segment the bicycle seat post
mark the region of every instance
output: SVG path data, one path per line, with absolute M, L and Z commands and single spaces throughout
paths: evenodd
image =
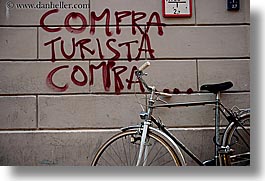
M 215 101 L 216 99 L 215 110 L 215 161 L 217 167 L 218 164 L 218 153 L 219 147 L 220 133 L 220 129 L 219 131 L 220 125 L 220 91 L 215 94 L 216 96 Z

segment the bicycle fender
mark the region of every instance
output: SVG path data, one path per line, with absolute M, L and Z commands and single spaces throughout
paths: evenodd
M 241 119 L 245 117 L 246 116 L 250 116 L 250 108 L 246 109 L 241 110 L 241 114 L 240 112 L 239 116 Z
M 178 157 L 179 158 L 182 165 L 182 166 L 186 166 L 187 164 L 183 155 L 179 147 L 178 146 L 170 137 L 160 130 L 152 127 L 149 127 L 150 130 L 158 135 L 159 135 L 163 138 L 169 143 L 172 144 L 175 149 L 175 151 Z M 130 126 L 122 128 L 121 127 L 121 131 L 125 131 L 139 129 L 143 128 L 143 126 L 141 125 L 132 125 L 134 126 Z
M 156 133 L 161 135 L 165 138 L 167 142 L 172 144 L 174 147 L 177 155 L 180 159 L 180 161 L 182 165 L 182 166 L 186 166 L 187 164 L 187 162 L 186 162 L 184 157 L 178 145 L 166 134 L 160 130 L 152 127 L 149 128 L 149 129 Z
M 232 122 L 228 125 L 227 125 L 226 129 L 225 129 L 222 141 L 222 146 L 226 146 L 226 140 L 231 131 L 234 126 L 235 122 Z M 242 111 L 242 114 L 239 115 L 240 119 L 244 119 L 246 117 L 250 116 L 250 109 L 246 109 L 243 113 Z
M 133 126 L 129 126 L 121 128 L 121 131 L 124 132 L 131 129 L 137 129 L 142 128 L 142 125 L 131 125 Z

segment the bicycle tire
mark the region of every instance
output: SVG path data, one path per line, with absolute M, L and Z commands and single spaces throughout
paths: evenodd
M 102 145 L 96 154 L 92 162 L 91 166 L 135 166 L 137 161 L 139 150 L 140 141 L 141 135 L 138 130 L 126 130 L 128 131 L 121 132 L 117 134 L 112 137 Z M 145 162 L 145 166 L 181 166 L 181 163 L 176 153 L 172 147 L 160 136 L 154 133 L 150 130 L 147 135 L 148 141 L 148 146 L 150 146 L 149 151 L 150 151 L 147 155 L 146 160 L 141 162 L 140 166 L 141 164 L 143 167 L 143 162 Z
M 249 166 L 250 164 L 250 114 L 245 114 L 247 115 L 242 116 L 239 121 L 244 127 L 244 129 L 240 126 L 234 122 L 230 123 L 230 125 L 224 140 L 223 146 L 226 145 L 230 145 L 231 150 L 232 149 L 231 153 L 222 155 L 222 161 L 225 166 Z

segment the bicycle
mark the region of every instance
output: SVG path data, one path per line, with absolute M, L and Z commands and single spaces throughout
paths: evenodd
M 146 75 L 143 71 L 150 65 L 150 62 L 146 62 L 134 73 L 139 80 L 149 92 L 149 96 L 147 104 L 147 111 L 141 112 L 140 117 L 143 121 L 138 125 L 129 126 L 121 129 L 121 131 L 106 141 L 98 150 L 92 162 L 91 166 L 151 166 L 155 165 L 162 166 L 183 166 L 187 165 L 184 157 L 182 151 L 186 153 L 193 160 L 200 166 L 227 166 L 250 165 L 250 109 L 241 109 L 234 107 L 231 109 L 226 108 L 222 103 L 220 99 L 221 92 L 230 89 L 233 85 L 231 81 L 218 84 L 206 84 L 201 86 L 201 90 L 210 92 L 215 94 L 215 101 L 205 101 L 174 103 L 168 103 L 160 98 L 163 97 L 170 97 L 173 95 L 171 94 L 163 92 L 158 92 L 154 86 L 149 86 L 142 77 Z M 213 105 L 215 110 L 215 136 L 213 137 L 215 148 L 214 158 L 210 160 L 202 161 L 176 137 L 166 127 L 160 119 L 154 117 L 153 110 L 157 108 L 187 107 L 196 106 L 202 106 L 204 105 Z M 228 122 L 228 124 L 225 128 L 223 133 L 220 132 L 220 117 L 221 113 Z M 162 101 L 162 103 L 157 103 L 158 101 Z

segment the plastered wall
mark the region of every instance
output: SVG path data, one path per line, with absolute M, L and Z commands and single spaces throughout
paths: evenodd
M 135 69 L 147 60 L 151 62 L 146 81 L 156 86 L 158 90 L 178 88 L 182 93 L 174 96 L 166 101 L 175 102 L 198 100 L 213 100 L 215 95 L 200 92 L 199 87 L 205 83 L 214 83 L 230 80 L 234 82 L 234 87 L 222 95 L 224 103 L 231 107 L 236 104 L 243 108 L 249 107 L 250 91 L 250 79 L 249 75 L 250 57 L 249 37 L 250 19 L 250 0 L 241 0 L 240 10 L 233 12 L 226 10 L 226 0 L 192 0 L 192 18 L 163 18 L 162 13 L 162 0 L 106 0 L 54 1 L 44 0 L 37 2 L 32 0 L 22 1 L 14 0 L 10 1 L 2 0 L 0 4 L 0 165 L 89 165 L 96 150 L 109 136 L 117 132 L 119 127 L 140 123 L 138 113 L 142 110 L 137 101 L 144 102 L 144 90 L 140 84 L 136 82 L 133 73 Z M 209 159 L 214 155 L 213 132 L 213 118 L 214 114 L 212 106 L 202 106 L 197 108 L 164 109 L 156 110 L 155 114 L 163 119 L 166 125 L 172 128 L 174 133 L 202 159 Z M 195 93 L 191 94 L 186 93 L 189 88 Z M 195 164 L 187 158 L 189 164 Z

